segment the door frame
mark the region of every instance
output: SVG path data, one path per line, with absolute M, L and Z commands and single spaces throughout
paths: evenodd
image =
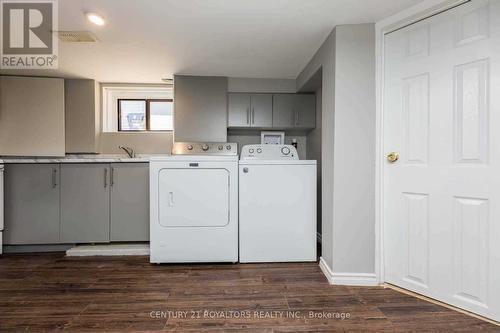
M 384 223 L 384 176 L 385 154 L 383 147 L 384 141 L 384 101 L 383 97 L 384 89 L 384 78 L 385 64 L 384 55 L 385 43 L 384 36 L 389 33 L 405 27 L 463 4 L 472 0 L 424 0 L 424 1 L 401 12 L 377 22 L 375 25 L 376 35 L 375 57 L 376 61 L 376 138 L 375 177 L 375 273 L 379 284 L 385 283 L 385 274 Z

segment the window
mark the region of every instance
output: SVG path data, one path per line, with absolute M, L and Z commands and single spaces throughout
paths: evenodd
M 102 133 L 120 133 L 127 134 L 134 133 L 138 134 L 151 133 L 162 133 L 174 131 L 173 116 L 173 89 L 172 85 L 164 84 L 145 84 L 123 83 L 100 83 L 101 89 Z
M 118 99 L 118 131 L 168 131 L 173 130 L 173 103 L 172 99 Z

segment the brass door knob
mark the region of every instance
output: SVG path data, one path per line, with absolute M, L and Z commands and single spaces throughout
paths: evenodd
M 396 152 L 390 152 L 387 156 L 387 158 L 388 162 L 393 163 L 394 163 L 399 160 L 399 154 Z

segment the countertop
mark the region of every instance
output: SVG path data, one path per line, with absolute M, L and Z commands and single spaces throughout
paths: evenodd
M 137 154 L 135 158 L 130 158 L 126 155 L 122 154 L 69 154 L 63 157 L 0 157 L 0 164 L 31 163 L 141 163 L 148 163 L 151 157 L 159 157 L 170 156 L 165 154 Z

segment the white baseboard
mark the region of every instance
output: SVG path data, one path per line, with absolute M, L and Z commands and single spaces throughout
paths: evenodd
M 128 255 L 145 256 L 149 255 L 150 251 L 148 243 L 142 243 L 140 244 L 117 244 L 95 245 L 79 245 L 72 248 L 66 251 L 66 256 L 124 256 Z
M 339 273 L 333 272 L 329 266 L 326 263 L 322 257 L 320 259 L 319 265 L 322 271 L 326 277 L 329 283 L 333 285 L 339 285 L 362 286 L 378 286 L 379 284 L 378 280 L 375 273 Z
M 320 257 L 319 266 L 325 276 L 330 284 L 334 285 L 333 277 L 333 273 L 322 257 Z

